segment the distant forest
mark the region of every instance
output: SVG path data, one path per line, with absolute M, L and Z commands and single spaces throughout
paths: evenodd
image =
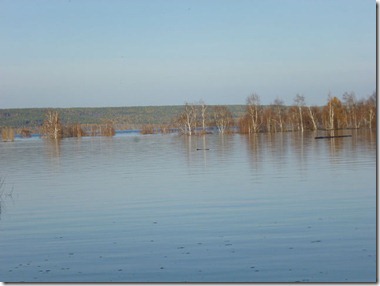
M 159 125 L 166 124 L 170 124 L 173 118 L 177 117 L 184 110 L 184 105 L 179 106 L 147 106 L 125 107 L 112 107 L 90 108 L 31 108 L 9 109 L 0 109 L 0 127 L 5 126 L 15 128 L 36 129 L 42 126 L 48 111 L 57 111 L 60 115 L 61 122 L 64 124 L 101 124 L 110 121 L 112 121 L 117 129 L 123 130 L 130 129 L 140 129 L 143 125 L 152 124 Z M 227 107 L 237 119 L 245 113 L 245 105 L 228 105 Z
M 124 130 L 139 129 L 142 134 L 177 132 L 187 135 L 214 133 L 237 133 L 247 134 L 263 132 L 278 132 L 316 130 L 321 129 L 326 130 L 368 128 L 376 128 L 377 120 L 377 98 L 375 92 L 370 96 L 358 100 L 353 92 L 349 93 L 344 93 L 341 99 L 329 94 L 325 106 L 307 106 L 304 96 L 298 94 L 294 97 L 293 105 L 285 105 L 281 99 L 277 98 L 269 105 L 261 105 L 259 96 L 254 93 L 246 98 L 246 105 L 209 105 L 202 101 L 187 103 L 181 106 L 153 106 L 129 107 L 77 108 L 58 108 L 54 109 L 42 108 L 8 109 L 0 109 L 0 125 L 3 141 L 12 141 L 15 133 L 27 138 L 33 133 L 38 133 L 46 137 L 54 138 L 90 136 L 113 136 L 116 130 Z

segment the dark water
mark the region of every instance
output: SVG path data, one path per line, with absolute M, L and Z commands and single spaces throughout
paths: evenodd
M 36 139 L 18 139 L 14 143 L 0 143 L 0 177 L 5 179 L 1 197 L 0 230 L 0 280 L 10 282 L 20 281 L 35 282 L 131 282 L 135 281 L 156 282 L 370 282 L 376 281 L 376 134 L 366 131 L 346 131 L 354 137 L 328 140 L 315 140 L 313 133 L 260 134 L 253 136 L 232 135 L 228 136 L 210 135 L 203 137 L 180 137 L 176 135 L 154 135 L 120 134 L 112 138 L 65 139 L 57 143 Z

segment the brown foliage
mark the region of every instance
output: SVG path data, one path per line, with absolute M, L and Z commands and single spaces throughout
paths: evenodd
M 80 124 L 71 124 L 73 125 L 64 126 L 63 129 L 63 137 L 81 137 L 86 135 Z
M 32 133 L 30 130 L 23 128 L 20 132 L 21 137 L 26 138 L 30 138 Z
M 322 109 L 323 124 L 326 129 L 336 129 L 341 128 L 346 126 L 346 119 L 342 104 L 340 100 L 336 97 L 331 97 L 333 96 L 329 95 L 328 102 L 326 106 Z
M 309 106 L 305 106 L 305 100 L 303 96 L 297 95 L 294 100 L 295 105 L 290 107 L 283 107 L 283 103 L 280 99 L 276 99 L 272 105 L 265 107 L 259 105 L 259 97 L 254 94 L 247 99 L 247 111 L 245 115 L 238 120 L 239 133 L 269 132 L 304 130 L 316 130 L 319 128 L 331 129 L 350 128 L 358 128 L 361 126 L 366 126 L 370 128 L 376 127 L 376 95 L 375 93 L 365 100 L 357 102 L 354 94 L 343 94 L 344 104 L 336 97 L 329 95 L 327 104 L 323 107 Z
M 10 127 L 3 127 L 1 131 L 2 137 L 2 141 L 5 142 L 12 142 L 14 141 L 15 133 L 14 135 L 14 130 Z
M 156 133 L 154 126 L 151 124 L 146 124 L 144 125 L 143 125 L 140 132 L 145 135 L 146 134 L 152 134 Z

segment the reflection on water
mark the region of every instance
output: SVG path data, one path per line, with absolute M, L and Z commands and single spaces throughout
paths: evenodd
M 303 132 L 242 135 L 213 135 L 201 136 L 153 135 L 141 136 L 120 134 L 114 137 L 71 138 L 58 141 L 30 140 L 20 139 L 11 144 L 0 144 L 0 160 L 7 163 L 0 166 L 0 173 L 14 185 L 13 199 L 11 207 L 2 208 L 0 226 L 0 276 L 3 281 L 98 282 L 131 282 L 135 281 L 180 282 L 373 282 L 376 278 L 376 135 L 368 130 L 351 130 L 352 137 L 321 140 L 315 140 L 316 133 Z

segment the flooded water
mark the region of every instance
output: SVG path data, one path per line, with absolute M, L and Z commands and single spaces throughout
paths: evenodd
M 353 137 L 315 140 L 314 133 L 289 133 L 221 136 L 217 135 L 197 136 L 120 134 L 112 138 L 70 138 L 55 143 L 40 139 L 18 139 L 12 143 L 0 143 L 0 175 L 5 181 L 1 197 L 0 228 L 0 280 L 10 282 L 242 282 L 376 282 L 376 134 L 366 130 L 343 132 Z

